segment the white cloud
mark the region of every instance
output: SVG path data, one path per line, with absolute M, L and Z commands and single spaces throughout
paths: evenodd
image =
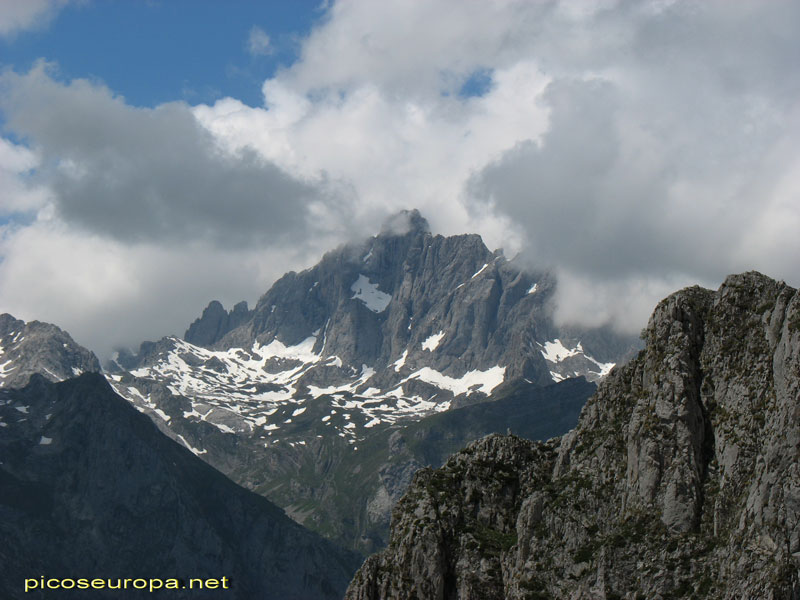
M 270 39 L 269 37 L 263 29 L 257 26 L 253 26 L 249 32 L 246 46 L 249 53 L 254 56 L 262 56 L 270 54 L 272 51 Z
M 254 302 L 273 280 L 291 268 L 305 267 L 342 238 L 339 231 L 331 231 L 327 211 L 347 213 L 347 196 L 321 180 L 298 180 L 253 152 L 226 153 L 196 121 L 187 106 L 176 102 L 148 110 L 132 107 L 103 87 L 81 79 L 63 84 L 53 78 L 52 67 L 41 63 L 24 76 L 9 70 L 0 75 L 0 103 L 8 128 L 29 140 L 33 150 L 0 138 L 0 217 L 11 222 L 0 229 L 0 310 L 21 318 L 47 320 L 62 326 L 94 350 L 106 356 L 115 345 L 137 346 L 142 340 L 182 332 L 213 297 L 230 305 L 242 299 Z
M 464 4 L 444 1 L 420 3 L 397 2 L 343 2 L 333 5 L 328 20 L 311 34 L 297 63 L 264 84 L 265 108 L 249 108 L 230 100 L 194 109 L 201 121 L 229 146 L 253 148 L 293 172 L 309 175 L 323 171 L 354 186 L 362 228 L 384 209 L 418 206 L 440 232 L 479 230 L 492 245 L 522 245 L 538 264 L 558 268 L 567 287 L 590 302 L 583 306 L 562 296 L 561 317 L 566 320 L 606 319 L 633 328 L 642 317 L 638 310 L 598 311 L 596 297 L 611 301 L 610 289 L 618 289 L 620 299 L 633 294 L 648 306 L 678 281 L 716 284 L 728 272 L 754 268 L 800 282 L 800 266 L 777 248 L 797 248 L 793 226 L 800 218 L 795 169 L 800 121 L 796 107 L 800 78 L 792 64 L 800 45 L 789 24 L 798 16 L 798 6 L 787 2 L 670 2 L 634 3 L 509 2 Z M 462 98 L 456 94 L 467 77 L 481 69 L 491 73 L 491 86 L 483 97 Z
M 0 4 L 0 36 L 11 36 L 21 31 L 33 29 L 40 29 L 48 25 L 51 20 L 60 9 L 71 0 L 2 0 Z
M 23 92 L 9 122 L 35 140 L 34 154 L 11 145 L 0 173 L 21 190 L 32 190 L 25 160 L 60 164 L 60 169 L 33 168 L 52 195 L 20 203 L 33 207 L 54 206 L 48 227 L 65 227 L 59 236 L 44 235 L 44 219 L 6 239 L 6 259 L 0 270 L 0 289 L 25 285 L 25 272 L 35 273 L 34 231 L 53 241 L 53 252 L 62 252 L 63 286 L 94 269 L 103 274 L 125 267 L 136 287 L 107 276 L 108 300 L 92 305 L 111 314 L 114 296 L 130 315 L 141 301 L 149 318 L 160 323 L 155 299 L 164 280 L 147 274 L 152 262 L 170 266 L 173 284 L 181 288 L 171 331 L 184 327 L 222 284 L 192 287 L 192 271 L 210 263 L 209 278 L 224 281 L 232 301 L 258 293 L 230 258 L 241 251 L 262 290 L 277 272 L 303 266 L 328 244 L 373 233 L 389 213 L 417 206 L 440 233 L 480 232 L 491 247 L 522 248 L 534 264 L 554 268 L 561 279 L 559 318 L 639 330 L 656 300 L 685 283 L 717 284 L 729 272 L 753 269 L 800 284 L 797 227 L 800 223 L 798 72 L 800 4 L 786 0 L 595 2 L 505 0 L 497 2 L 352 0 L 335 3 L 302 44 L 299 59 L 263 83 L 264 106 L 252 108 L 231 97 L 208 105 L 169 104 L 148 111 L 129 106 L 109 91 L 84 82 L 58 83 L 45 73 L 4 77 Z M 92 231 L 94 247 L 69 260 L 69 242 L 76 226 Z M 292 203 L 253 197 L 253 189 L 281 187 L 294 192 Z M 296 252 L 257 231 L 262 221 L 288 233 Z M 463 87 L 477 73 L 489 84 L 470 97 Z M 7 301 L 24 308 L 23 292 L 3 292 Z M 197 261 L 188 259 L 181 246 L 196 239 Z M 133 192 L 151 188 L 156 203 Z M 235 232 L 242 232 L 245 240 L 234 252 Z M 224 207 L 217 199 L 232 191 Z
M 283 274 L 286 265 L 309 263 L 310 257 L 303 254 L 307 247 L 271 249 L 266 261 L 260 249 L 225 250 L 201 241 L 171 248 L 151 243 L 131 244 L 72 230 L 57 221 L 40 219 L 30 226 L 6 233 L 0 240 L 0 254 L 5 258 L 0 264 L 0 310 L 25 320 L 36 319 L 55 323 L 70 332 L 77 340 L 105 358 L 119 345 L 136 348 L 141 341 L 173 334 L 182 335 L 189 323 L 198 316 L 211 299 L 218 299 L 229 307 L 243 299 L 253 303 L 273 280 Z
M 577 323 L 584 326 L 595 327 L 609 325 L 619 332 L 636 335 L 646 323 L 655 306 L 659 301 L 675 291 L 684 287 L 697 284 L 715 287 L 719 282 L 702 280 L 686 275 L 678 275 L 666 277 L 641 275 L 605 278 L 601 280 L 591 276 L 577 275 L 570 270 L 557 268 L 556 308 L 554 316 L 557 323 L 568 324 Z
M 503 236 L 489 214 L 479 224 L 460 201 L 464 184 L 470 174 L 519 141 L 538 138 L 548 125 L 547 108 L 536 106 L 536 99 L 548 82 L 533 63 L 522 62 L 493 74 L 493 86 L 485 96 L 466 99 L 441 95 L 437 90 L 426 97 L 397 97 L 375 84 L 358 85 L 343 95 L 331 90 L 310 99 L 278 78 L 264 84 L 266 108 L 253 108 L 229 98 L 210 106 L 196 106 L 194 113 L 231 151 L 250 147 L 288 171 L 303 177 L 315 177 L 321 173 L 350 185 L 357 200 L 350 215 L 340 215 L 340 227 L 355 226 L 363 232 L 374 231 L 388 214 L 410 207 L 419 208 L 438 232 L 455 233 L 479 227 L 488 233 L 497 232 L 489 244 L 503 244 Z
M 39 166 L 40 162 L 36 154 L 27 148 L 0 137 L 0 192 L 0 217 L 16 213 L 30 213 L 42 208 L 47 202 L 47 190 L 30 182 L 28 178 L 32 170 Z

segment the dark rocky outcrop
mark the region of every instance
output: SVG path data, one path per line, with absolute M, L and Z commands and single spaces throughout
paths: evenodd
M 422 470 L 394 511 L 389 549 L 368 559 L 350 585 L 347 599 L 591 599 L 743 598 L 776 600 L 800 598 L 800 345 L 800 295 L 795 289 L 754 272 L 729 277 L 716 292 L 694 287 L 673 294 L 657 306 L 646 330 L 646 347 L 633 362 L 612 371 L 583 410 L 578 428 L 559 439 L 537 444 L 511 436 L 493 436 L 474 443 L 450 459 L 441 470 Z
M 160 578 L 229 578 L 231 590 L 208 592 L 193 590 L 163 592 L 174 598 L 301 599 L 340 598 L 355 566 L 353 557 L 293 522 L 280 509 L 262 497 L 241 488 L 158 431 L 151 421 L 114 393 L 101 375 L 88 373 L 56 385 L 35 374 L 25 389 L 0 389 L 0 598 L 87 598 L 88 592 L 58 590 L 44 595 L 39 591 L 23 593 L 23 579 L 40 577 Z M 91 591 L 92 598 L 121 597 L 122 592 Z M 149 593 L 126 590 L 124 598 L 152 597 Z
M 194 321 L 184 334 L 184 339 L 189 342 L 201 346 L 210 346 L 217 342 L 226 334 L 246 321 L 250 315 L 248 310 L 247 303 L 243 301 L 236 304 L 230 312 L 226 311 L 218 300 L 213 300 L 204 310 L 201 317 Z

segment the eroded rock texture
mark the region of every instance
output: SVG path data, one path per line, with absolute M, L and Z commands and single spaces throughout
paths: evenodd
M 717 292 L 690 287 L 660 302 L 646 329 L 646 347 L 633 362 L 614 370 L 584 408 L 578 428 L 559 439 L 540 444 L 502 435 L 482 439 L 453 457 L 441 470 L 421 472 L 394 512 L 390 548 L 368 559 L 349 586 L 348 600 L 387 598 L 534 599 L 548 598 L 591 599 L 743 598 L 792 599 L 800 597 L 800 477 L 798 461 L 800 432 L 800 293 L 755 272 L 729 277 Z

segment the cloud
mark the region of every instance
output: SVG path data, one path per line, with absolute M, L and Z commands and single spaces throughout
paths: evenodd
M 211 299 L 218 299 L 228 307 L 245 298 L 252 305 L 269 284 L 283 273 L 287 265 L 307 263 L 312 257 L 304 255 L 307 244 L 270 250 L 266 261 L 260 249 L 221 249 L 199 241 L 174 248 L 153 244 L 128 244 L 96 235 L 77 232 L 57 220 L 41 220 L 0 237 L 0 252 L 4 259 L 0 264 L 0 310 L 26 320 L 37 319 L 55 323 L 69 331 L 78 342 L 92 349 L 105 360 L 116 347 L 138 348 L 140 341 L 159 339 L 165 335 L 182 335 L 189 323 L 198 316 Z
M 727 273 L 755 268 L 796 285 L 800 282 L 800 200 L 800 74 L 795 65 L 800 46 L 793 24 L 800 21 L 800 4 L 786 0 L 592 2 L 507 0 L 502 2 L 352 0 L 334 3 L 301 43 L 298 58 L 263 83 L 264 106 L 252 107 L 232 97 L 196 107 L 177 102 L 150 109 L 133 108 L 100 84 L 79 80 L 61 84 L 43 65 L 24 75 L 7 72 L 0 79 L 2 105 L 10 129 L 29 146 L 0 145 L 0 175 L 19 206 L 38 215 L 30 226 L 6 234 L 0 273 L 0 305 L 54 310 L 53 290 L 34 274 L 41 272 L 82 299 L 80 288 L 93 271 L 103 275 L 103 294 L 82 301 L 113 326 L 112 314 L 133 315 L 140 306 L 142 331 L 153 322 L 178 333 L 222 287 L 231 299 L 255 297 L 279 273 L 305 266 L 334 243 L 375 233 L 389 214 L 418 207 L 436 233 L 480 232 L 490 247 L 522 252 L 530 263 L 555 270 L 560 280 L 558 317 L 562 320 L 638 331 L 657 300 L 678 287 L 695 283 L 716 286 Z M 57 315 L 66 326 L 83 318 L 77 303 Z M 171 284 L 169 312 L 158 295 Z M 48 254 L 57 255 L 58 278 L 48 265 Z M 198 272 L 210 283 L 196 284 Z
M 30 173 L 41 164 L 36 154 L 27 148 L 0 137 L 0 191 L 0 219 L 11 215 L 31 213 L 42 207 L 47 201 L 47 190 L 32 183 L 29 179 Z
M 41 63 L 23 76 L 7 70 L 0 78 L 0 102 L 8 127 L 25 138 L 43 159 L 37 175 L 51 187 L 56 217 L 88 232 L 126 242 L 155 241 L 165 244 L 181 244 L 191 240 L 207 240 L 219 246 L 236 247 L 277 245 L 309 234 L 309 216 L 312 204 L 327 193 L 316 181 L 301 181 L 248 150 L 232 154 L 221 151 L 210 134 L 199 125 L 186 104 L 175 102 L 149 109 L 133 108 L 101 85 L 80 79 L 63 85 L 52 78 L 47 66 Z
M 800 89 L 800 78 L 788 59 L 800 51 L 800 44 L 783 22 L 797 6 L 757 3 L 694 4 L 675 2 L 662 12 L 635 13 L 625 3 L 584 23 L 601 37 L 625 22 L 629 26 L 627 46 L 594 53 L 591 70 L 576 76 L 573 70 L 584 63 L 567 61 L 562 68 L 567 75 L 554 78 L 540 99 L 550 110 L 550 127 L 539 143 L 523 142 L 472 176 L 469 192 L 474 203 L 489 204 L 523 231 L 528 253 L 542 264 L 554 266 L 563 274 L 561 319 L 586 321 L 599 315 L 597 297 L 612 305 L 609 289 L 618 289 L 617 298 L 627 299 L 630 293 L 656 302 L 665 285 L 652 285 L 652 281 L 716 284 L 728 273 L 755 268 L 800 283 L 800 264 L 785 257 L 798 255 L 800 244 L 791 229 L 800 222 L 797 167 L 800 151 L 794 142 L 800 131 L 795 91 Z M 631 329 L 636 311 L 623 311 L 608 318 Z
M 698 283 L 697 279 L 687 276 L 650 276 L 645 274 L 619 278 L 599 279 L 590 275 L 579 275 L 568 269 L 556 267 L 557 286 L 555 296 L 556 307 L 554 314 L 555 322 L 595 327 L 610 326 L 617 331 L 629 335 L 639 334 L 652 312 L 657 302 L 677 290 Z
M 407 208 L 419 208 L 435 230 L 444 233 L 460 233 L 478 228 L 489 236 L 488 244 L 509 243 L 501 218 L 488 214 L 472 216 L 460 200 L 469 175 L 519 141 L 538 138 L 547 128 L 547 110 L 534 104 L 548 80 L 533 63 L 521 62 L 506 69 L 494 70 L 491 89 L 479 97 L 443 96 L 438 88 L 426 96 L 397 96 L 376 85 L 365 83 L 342 93 L 333 89 L 310 96 L 279 77 L 264 83 L 265 108 L 253 108 L 229 97 L 210 106 L 196 106 L 193 113 L 230 153 L 250 149 L 299 177 L 315 177 L 324 172 L 332 181 L 345 182 L 353 190 L 349 193 L 355 200 L 346 218 L 331 216 L 338 228 L 354 235 L 377 231 L 388 215 Z
M 753 268 L 800 282 L 800 266 L 778 248 L 800 249 L 792 228 L 800 216 L 796 171 L 800 75 L 792 65 L 800 45 L 789 24 L 800 17 L 800 6 L 790 2 L 595 2 L 539 2 L 458 3 L 338 2 L 304 43 L 299 61 L 263 84 L 265 108 L 249 108 L 230 98 L 194 112 L 226 147 L 251 148 L 293 172 L 309 176 L 322 171 L 351 185 L 358 200 L 354 207 L 359 227 L 373 227 L 382 211 L 418 206 L 437 232 L 480 231 L 491 245 L 524 250 L 530 262 L 557 270 L 575 295 L 587 299 L 585 306 L 562 295 L 562 320 L 595 321 L 598 314 L 628 331 L 641 327 L 641 310 L 598 311 L 596 298 L 612 299 L 610 290 L 619 289 L 619 300 L 633 293 L 639 306 L 653 305 L 664 291 L 680 282 L 716 285 L 728 273 Z M 484 79 L 477 94 L 466 98 L 458 93 L 478 75 Z
M 199 124 L 186 104 L 173 102 L 149 110 L 133 107 L 99 83 L 78 79 L 65 84 L 54 79 L 54 67 L 41 63 L 24 75 L 7 70 L 0 75 L 0 108 L 19 143 L 0 138 L 0 225 L 0 270 L 0 309 L 21 318 L 51 321 L 69 330 L 77 339 L 106 358 L 117 345 L 136 347 L 143 339 L 156 339 L 167 334 L 180 334 L 214 297 L 230 305 L 242 299 L 254 302 L 285 270 L 306 267 L 343 238 L 330 224 L 345 220 L 349 204 L 348 189 L 324 178 L 297 178 L 249 149 L 229 153 Z
M 46 27 L 58 11 L 71 0 L 7 0 L 0 3 L 0 37 L 10 37 L 22 31 Z
M 249 33 L 246 46 L 249 53 L 253 56 L 262 56 L 269 55 L 272 51 L 270 38 L 263 29 L 257 26 L 253 26 Z

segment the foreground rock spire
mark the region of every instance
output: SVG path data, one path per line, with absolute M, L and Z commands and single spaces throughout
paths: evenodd
M 584 408 L 578 428 L 561 438 L 538 444 L 513 437 L 493 436 L 479 441 L 452 457 L 441 470 L 422 470 L 394 511 L 390 548 L 366 561 L 352 582 L 346 597 L 350 600 L 409 598 L 509 599 L 538 598 L 602 599 L 619 598 L 797 598 L 800 593 L 800 314 L 800 293 L 783 283 L 753 272 L 729 277 L 716 292 L 696 287 L 680 291 L 658 304 L 646 329 L 646 348 L 632 362 L 613 371 Z

